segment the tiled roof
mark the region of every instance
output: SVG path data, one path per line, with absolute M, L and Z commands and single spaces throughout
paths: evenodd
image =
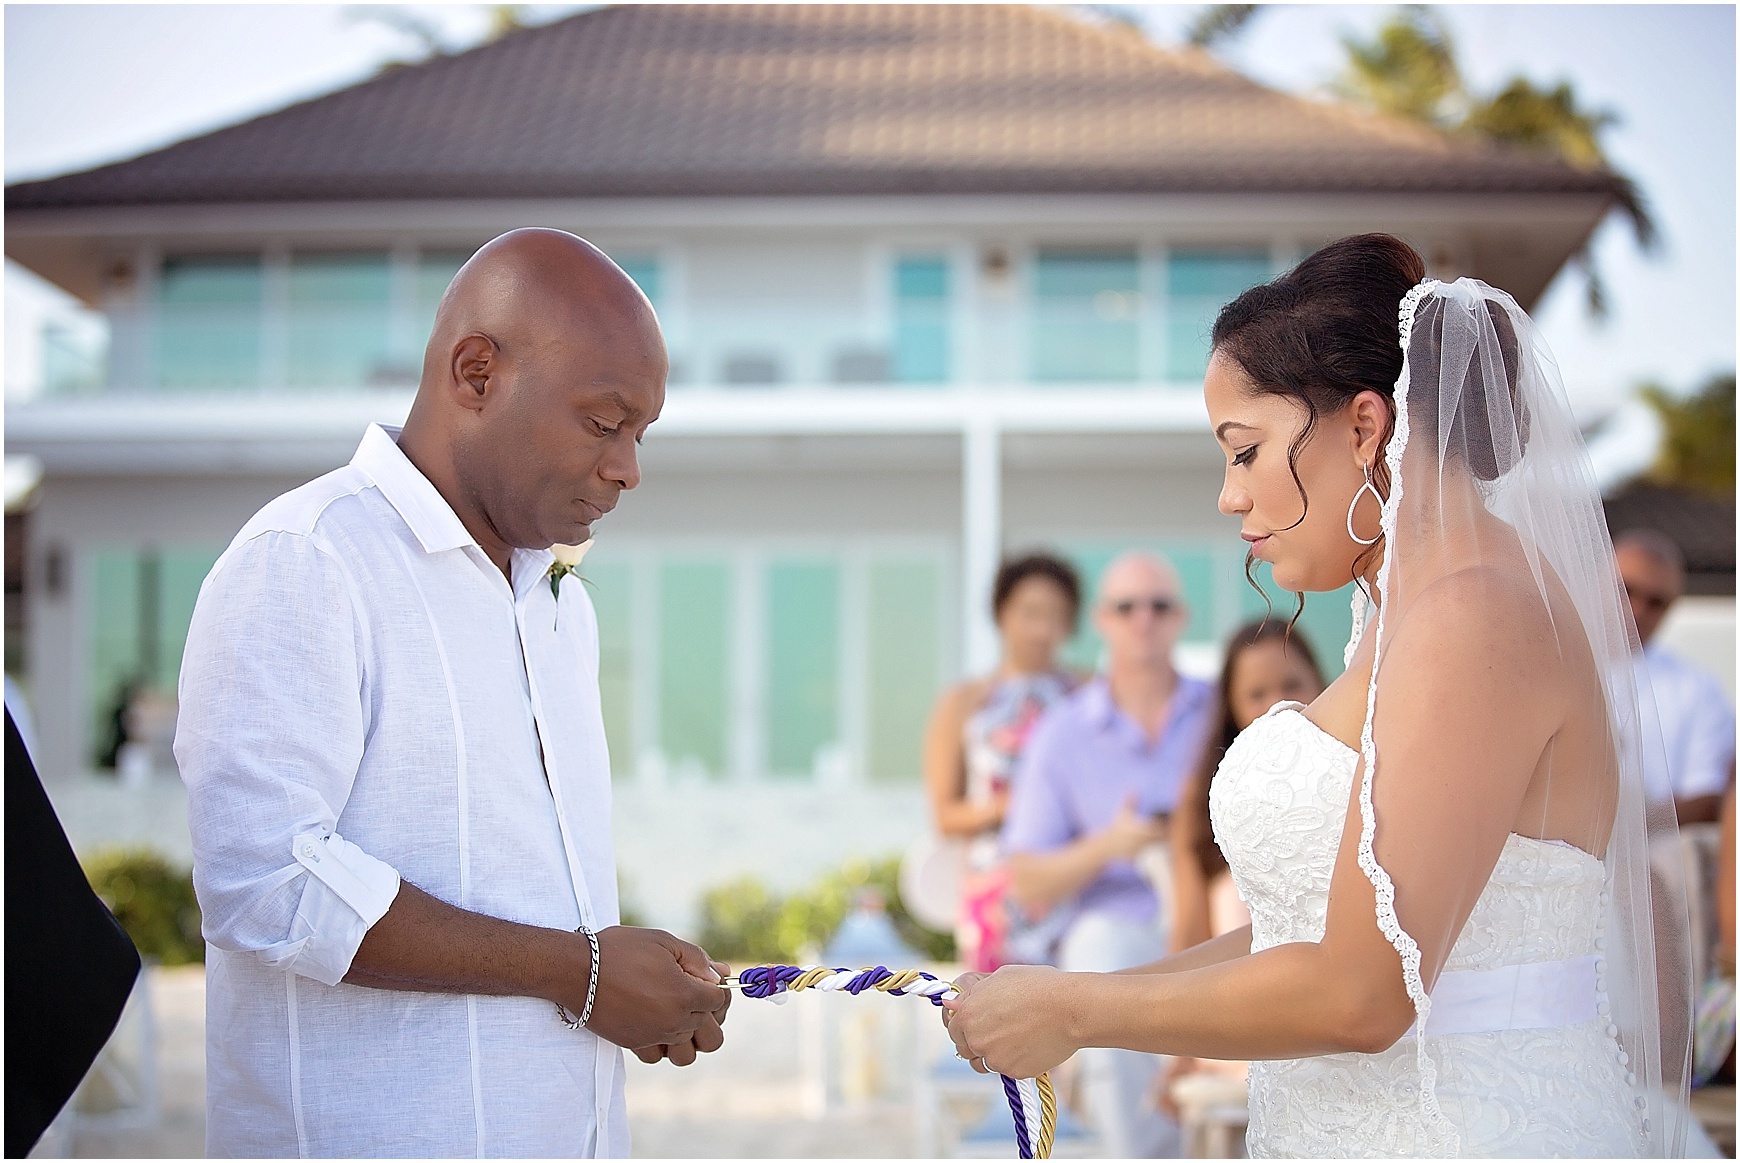
M 1631 484 L 1604 502 L 1609 531 L 1615 537 L 1634 528 L 1653 528 L 1673 540 L 1686 559 L 1688 594 L 1734 594 L 1736 577 L 1736 506 L 1734 500 L 1721 500 L 1688 490 L 1639 482 Z
M 392 71 L 362 84 L 120 163 L 6 189 L 8 209 L 176 202 L 724 194 L 1323 191 L 1605 192 L 1613 178 L 1516 152 L 1451 139 L 1420 126 L 1277 93 L 1238 75 L 1200 51 L 1158 49 L 1135 33 L 1038 6 L 965 5 L 625 6 L 604 8 L 520 32 L 466 53 Z

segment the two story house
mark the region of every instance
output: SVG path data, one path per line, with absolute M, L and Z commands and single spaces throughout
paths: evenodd
M 623 864 L 654 919 L 681 924 L 699 887 L 744 870 L 789 884 L 853 854 L 894 852 L 925 828 L 918 743 L 939 686 L 996 661 L 988 583 L 1003 552 L 1054 546 L 1093 576 L 1123 547 L 1164 550 L 1180 568 L 1192 614 L 1181 663 L 1210 670 L 1225 632 L 1266 605 L 1246 584 L 1236 524 L 1215 511 L 1223 461 L 1208 431 L 1199 391 L 1212 317 L 1227 300 L 1337 236 L 1378 229 L 1409 238 L 1440 276 L 1476 275 L 1531 304 L 1614 204 L 1614 178 L 1265 89 L 1197 50 L 1167 50 L 1093 16 L 1029 5 L 604 7 L 428 62 L 123 162 L 6 189 L 6 254 L 105 313 L 111 336 L 105 370 L 7 410 L 6 446 L 43 464 L 27 573 L 30 681 L 48 776 L 89 779 L 126 691 L 173 692 L 189 612 L 203 574 L 246 517 L 273 496 L 348 460 L 367 422 L 403 419 L 437 298 L 471 250 L 503 230 L 532 223 L 576 231 L 610 252 L 657 305 L 673 360 L 668 406 L 644 446 L 645 481 L 599 529 L 586 569 L 601 620 L 603 678 Z M 1326 662 L 1338 662 L 1348 623 L 1346 596 L 1316 595 L 1301 621 Z M 1071 657 L 1091 666 L 1098 648 L 1084 630 Z M 703 861 L 665 859 L 671 842 Z

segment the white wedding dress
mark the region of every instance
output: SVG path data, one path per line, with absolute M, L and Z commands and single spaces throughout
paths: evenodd
M 1425 1049 L 1436 1066 L 1436 1100 L 1460 1153 L 1472 1156 L 1636 1156 L 1647 1147 L 1648 1113 L 1609 1012 L 1603 930 L 1608 888 L 1603 863 L 1573 846 L 1511 835 L 1434 988 Z M 1290 942 L 1317 942 L 1324 936 L 1330 884 L 1360 756 L 1305 718 L 1298 703 L 1280 703 L 1244 731 L 1230 747 L 1211 787 L 1211 819 L 1236 885 L 1251 914 L 1251 952 Z M 1397 1157 L 1440 1153 L 1422 1130 L 1416 1036 L 1412 1031 L 1382 1054 L 1345 1053 L 1251 1064 L 1248 1148 L 1251 1157 Z

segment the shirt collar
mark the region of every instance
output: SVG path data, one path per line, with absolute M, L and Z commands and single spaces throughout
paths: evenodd
M 1109 726 L 1114 720 L 1117 713 L 1117 709 L 1110 695 L 1109 682 L 1103 674 L 1094 677 L 1082 693 L 1083 707 L 1092 722 L 1102 728 Z
M 402 428 L 371 423 L 350 463 L 370 478 L 412 531 L 426 553 L 435 553 L 478 544 L 446 501 L 435 487 L 405 455 L 396 443 Z
M 1093 723 L 1102 728 L 1110 727 L 1120 716 L 1121 712 L 1110 696 L 1109 681 L 1104 674 L 1097 674 L 1083 690 L 1081 697 L 1084 711 Z M 1176 685 L 1170 703 L 1167 721 L 1162 730 L 1181 716 L 1195 710 L 1211 692 L 1209 685 L 1181 673 L 1177 675 Z

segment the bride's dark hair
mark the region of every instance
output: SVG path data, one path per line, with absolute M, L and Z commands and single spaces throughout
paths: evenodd
M 1307 420 L 1288 450 L 1289 469 L 1308 509 L 1309 501 L 1296 470 L 1297 455 L 1311 439 L 1320 416 L 1338 411 L 1362 391 L 1373 390 L 1391 401 L 1403 366 L 1398 317 L 1401 299 L 1426 276 L 1422 257 L 1402 240 L 1382 233 L 1343 238 L 1322 248 L 1273 281 L 1247 290 L 1219 312 L 1212 333 L 1212 348 L 1236 362 L 1259 392 L 1289 397 L 1304 406 Z M 1387 470 L 1381 458 L 1372 467 L 1377 490 L 1387 496 Z
M 1307 420 L 1288 448 L 1288 466 L 1303 503 L 1299 524 L 1309 511 L 1309 498 L 1297 471 L 1297 456 L 1313 436 L 1321 414 L 1337 412 L 1362 391 L 1374 390 L 1391 402 L 1391 416 L 1379 445 L 1387 445 L 1393 426 L 1395 385 L 1403 369 L 1399 323 L 1399 303 L 1425 276 L 1425 262 L 1413 248 L 1391 235 L 1373 233 L 1348 237 L 1322 247 L 1276 280 L 1250 288 L 1220 311 L 1212 331 L 1211 348 L 1238 363 L 1258 392 L 1289 397 L 1303 406 Z M 1381 456 L 1372 467 L 1374 485 L 1382 496 L 1388 497 L 1388 469 Z M 1381 546 L 1381 539 L 1356 558 L 1354 573 L 1356 580 Z M 1263 593 L 1252 574 L 1256 559 L 1247 554 L 1246 581 Z M 1302 615 L 1305 598 L 1301 592 L 1290 626 Z

